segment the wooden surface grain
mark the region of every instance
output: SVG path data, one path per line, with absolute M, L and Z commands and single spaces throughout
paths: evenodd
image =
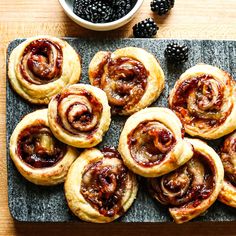
M 0 71 L 1 75 L 0 84 L 0 188 L 0 235 L 8 236 L 15 235 L 93 235 L 122 235 L 128 234 L 132 236 L 137 234 L 142 235 L 204 235 L 236 235 L 236 223 L 190 223 L 182 225 L 168 224 L 119 224 L 115 223 L 106 225 L 78 224 L 79 223 L 55 224 L 29 224 L 18 222 L 14 222 L 11 218 L 8 208 L 7 195 L 6 157 L 5 126 L 5 103 L 6 73 L 5 54 L 7 45 L 12 39 L 42 34 L 50 34 L 56 36 L 97 37 L 132 37 L 132 25 L 140 20 L 153 15 L 149 7 L 150 1 L 146 0 L 135 18 L 127 25 L 117 30 L 105 33 L 99 32 L 94 32 L 81 28 L 71 21 L 63 12 L 57 0 L 0 0 Z M 176 0 L 175 6 L 167 16 L 155 17 L 160 29 L 157 36 L 159 38 L 203 39 L 236 39 L 236 0 Z

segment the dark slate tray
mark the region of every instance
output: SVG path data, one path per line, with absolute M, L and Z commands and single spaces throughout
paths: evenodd
M 189 60 L 182 66 L 167 65 L 164 55 L 164 50 L 167 44 L 174 40 L 140 39 L 126 39 L 107 41 L 84 40 L 75 38 L 66 38 L 70 45 L 75 48 L 82 57 L 83 63 L 83 70 L 82 83 L 88 83 L 88 64 L 95 53 L 100 50 L 112 50 L 127 46 L 135 46 L 143 48 L 151 52 L 158 58 L 165 73 L 166 79 L 166 83 L 165 90 L 157 101 L 153 106 L 167 106 L 168 94 L 178 77 L 188 68 L 198 63 L 202 62 L 218 66 L 229 72 L 236 78 L 236 41 L 202 41 L 194 40 L 190 41 L 186 40 L 180 41 L 186 43 L 190 48 Z M 7 148 L 9 208 L 13 218 L 20 221 L 31 222 L 59 222 L 80 221 L 76 217 L 72 215 L 67 206 L 63 191 L 63 185 L 52 187 L 42 187 L 32 184 L 24 179 L 17 171 L 9 157 L 9 148 Z M 139 178 L 140 186 L 137 198 L 128 212 L 117 221 L 120 222 L 170 222 L 172 221 L 167 208 L 159 204 L 150 197 L 146 190 L 144 179 Z M 41 107 L 32 105 L 24 101 L 12 90 L 7 81 L 7 147 L 8 145 L 10 136 L 17 124 L 24 115 Z M 193 221 L 236 221 L 236 210 L 217 202 L 203 215 Z M 100 146 L 107 145 L 117 146 L 118 137 L 126 119 L 114 116 L 110 129 L 106 135 L 103 142 Z M 23 41 L 23 39 L 17 39 L 10 43 L 7 52 L 8 56 L 15 47 Z M 218 142 L 214 141 L 210 144 L 216 149 Z

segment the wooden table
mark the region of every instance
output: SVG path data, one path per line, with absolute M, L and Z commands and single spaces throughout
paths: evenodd
M 163 235 L 236 235 L 236 223 L 190 223 L 182 225 L 170 224 L 119 224 L 97 225 L 72 223 L 64 224 L 28 224 L 13 221 L 8 210 L 7 193 L 6 156 L 5 152 L 6 148 L 5 137 L 5 89 L 6 85 L 5 68 L 5 53 L 8 42 L 14 38 L 25 37 L 42 34 L 50 34 L 56 36 L 95 37 L 132 37 L 132 26 L 140 20 L 153 15 L 150 10 L 149 5 L 150 1 L 146 0 L 136 18 L 129 24 L 117 30 L 106 33 L 99 33 L 86 30 L 78 26 L 69 19 L 63 12 L 57 0 L 0 0 L 0 66 L 1 70 L 0 91 L 0 165 L 1 169 L 0 174 L 0 235 L 8 236 L 15 235 L 58 235 L 104 235 L 109 233 L 109 235 L 120 235 L 124 234 L 135 235 Z M 176 0 L 175 7 L 168 16 L 160 17 L 155 17 L 160 28 L 157 37 L 160 38 L 201 39 L 236 39 L 236 0 Z

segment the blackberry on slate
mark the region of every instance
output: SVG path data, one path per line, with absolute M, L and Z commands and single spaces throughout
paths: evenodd
M 165 15 L 171 8 L 173 8 L 175 0 L 153 0 L 150 5 L 151 6 L 151 10 L 161 16 L 161 15 Z
M 140 22 L 133 26 L 133 33 L 136 38 L 149 38 L 156 35 L 157 34 L 157 30 L 159 29 L 157 25 L 152 18 L 148 18 Z
M 166 49 L 165 50 L 165 57 L 166 57 L 168 61 L 178 64 L 182 63 L 188 60 L 188 54 L 189 50 L 187 46 L 185 45 L 180 45 L 176 43 L 172 43 L 168 44 Z

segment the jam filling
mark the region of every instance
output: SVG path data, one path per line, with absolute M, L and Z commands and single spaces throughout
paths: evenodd
M 236 186 L 236 133 L 232 133 L 234 134 L 229 135 L 225 140 L 222 147 L 221 146 L 220 154 L 222 162 L 224 167 L 225 175 L 225 179 L 229 181 L 235 188 Z
M 118 151 L 113 147 L 104 147 L 101 151 L 103 154 L 104 158 L 111 158 L 109 159 L 113 158 L 116 158 L 122 160 L 122 159 Z
M 232 106 L 225 112 L 220 112 L 223 105 L 225 88 L 223 84 L 216 80 L 212 76 L 208 75 L 203 75 L 198 77 L 190 78 L 181 83 L 177 89 L 175 95 L 174 95 L 172 104 L 170 104 L 170 108 L 175 111 L 181 120 L 186 124 L 190 125 L 194 123 L 196 125 L 200 127 L 198 128 L 203 128 L 203 123 L 209 127 L 215 127 L 223 123 L 226 119 L 232 110 Z
M 148 183 L 149 189 L 152 195 L 160 202 L 165 205 L 176 206 L 191 206 L 195 207 L 199 205 L 202 200 L 209 198 L 215 186 L 215 180 L 214 176 L 215 170 L 213 163 L 210 159 L 199 152 L 195 151 L 193 158 L 184 165 L 176 170 L 172 172 L 161 177 L 150 179 Z
M 74 135 L 83 134 L 89 136 L 96 132 L 97 128 L 99 124 L 103 108 L 102 104 L 91 94 L 85 90 L 79 90 L 81 91 L 72 92 L 68 91 L 63 93 L 56 96 L 57 104 L 57 123 L 64 129 Z
M 142 97 L 145 92 L 147 85 L 147 80 L 149 73 L 141 62 L 127 57 L 121 57 L 116 59 L 112 59 L 110 53 L 100 64 L 99 68 L 94 75 L 95 80 L 94 84 L 99 87 L 105 91 L 108 97 L 109 103 L 112 107 L 112 111 L 114 114 L 118 114 L 124 111 L 133 107 L 140 101 Z
M 32 42 L 25 48 L 20 65 L 20 70 L 22 75 L 24 79 L 33 84 L 37 84 L 37 85 L 50 83 L 56 80 L 61 76 L 62 72 L 63 55 L 61 47 L 58 44 L 47 39 L 39 39 Z
M 66 152 L 66 145 L 57 140 L 53 135 L 48 127 L 43 124 L 37 124 L 39 125 L 30 126 L 24 129 L 20 134 L 18 138 L 17 145 L 17 149 L 18 155 L 25 163 L 34 168 L 44 168 L 53 166 L 61 160 L 64 156 Z
M 109 60 L 110 60 L 111 56 L 111 52 L 107 52 L 106 56 L 105 54 L 101 61 L 99 65 L 98 64 L 98 68 L 94 71 L 91 71 L 91 74 L 94 79 L 93 84 L 95 86 L 101 88 L 101 79 L 103 76 L 105 70 L 104 69 Z
M 176 140 L 172 133 L 173 132 L 162 124 L 156 121 L 146 121 L 139 124 L 128 136 L 128 142 L 130 153 L 133 159 L 140 165 L 146 167 L 151 167 L 158 164 L 163 161 L 166 156 L 174 146 L 176 144 Z
M 115 149 L 105 148 L 102 152 L 104 156 L 104 159 L 100 161 L 91 163 L 85 170 L 82 177 L 81 192 L 83 196 L 90 204 L 93 207 L 97 210 L 103 215 L 107 217 L 112 217 L 117 214 L 121 215 L 125 212 L 122 206 L 122 198 L 126 189 L 126 184 L 128 176 L 128 172 L 127 168 L 123 165 L 119 153 Z M 114 163 L 118 158 L 119 164 L 106 164 L 106 159 L 114 159 Z

